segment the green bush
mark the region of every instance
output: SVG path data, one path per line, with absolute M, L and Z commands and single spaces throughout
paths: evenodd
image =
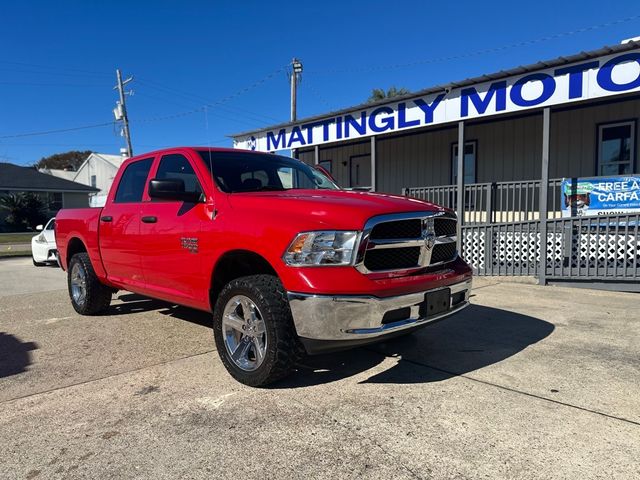
M 44 224 L 47 220 L 47 210 L 45 204 L 39 196 L 30 192 L 24 192 L 0 197 L 0 209 L 6 210 L 8 214 L 5 220 L 6 223 L 17 228 L 32 229 L 39 224 Z

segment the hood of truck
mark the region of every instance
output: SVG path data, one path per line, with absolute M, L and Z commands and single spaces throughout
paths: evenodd
M 262 216 L 272 216 L 277 219 L 299 219 L 304 223 L 312 223 L 314 228 L 319 226 L 332 229 L 362 229 L 366 221 L 373 216 L 394 213 L 401 213 L 421 211 L 444 211 L 444 208 L 428 202 L 396 195 L 353 191 L 335 190 L 290 190 L 286 191 L 238 193 L 227 195 L 231 208 L 250 211 L 254 214 L 258 213 Z

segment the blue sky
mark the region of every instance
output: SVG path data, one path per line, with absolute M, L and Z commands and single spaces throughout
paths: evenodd
M 112 122 L 115 102 L 115 67 L 136 78 L 130 85 L 135 94 L 128 99 L 134 154 L 171 145 L 231 145 L 226 135 L 289 120 L 289 86 L 284 68 L 295 55 L 303 61 L 305 70 L 299 92 L 299 118 L 364 102 L 372 88 L 395 85 L 413 90 L 617 43 L 622 39 L 640 35 L 640 11 L 634 1 L 598 2 L 522 2 L 326 1 L 318 2 L 240 1 L 71 1 L 41 1 L 1 2 L 0 42 L 0 160 L 29 165 L 47 155 L 73 149 L 115 153 L 125 144 L 112 125 L 55 134 L 14 137 L 10 136 Z M 618 21 L 621 22 L 526 45 L 463 57 L 468 54 Z M 207 103 L 216 104 L 203 112 L 173 116 L 198 109 Z

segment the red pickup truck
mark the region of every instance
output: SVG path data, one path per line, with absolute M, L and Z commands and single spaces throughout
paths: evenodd
M 297 160 L 272 154 L 217 148 L 174 148 L 137 156 L 122 163 L 103 208 L 65 209 L 57 214 L 56 233 L 60 264 L 68 273 L 69 296 L 76 312 L 92 316 L 107 311 L 114 291 L 124 290 L 213 313 L 213 333 L 219 355 L 230 374 L 242 383 L 258 387 L 288 375 L 301 355 L 355 346 L 406 333 L 467 307 L 471 285 L 471 269 L 456 253 L 457 220 L 453 212 L 427 202 L 392 195 L 340 190 L 329 176 Z

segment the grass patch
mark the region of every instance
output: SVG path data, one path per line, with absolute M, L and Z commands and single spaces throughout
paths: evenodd
M 31 251 L 19 250 L 0 250 L 0 258 L 19 257 L 30 257 L 31 255 Z
M 39 232 L 35 232 L 31 233 L 0 233 L 0 244 L 19 244 L 30 243 L 33 236 L 34 236 Z

